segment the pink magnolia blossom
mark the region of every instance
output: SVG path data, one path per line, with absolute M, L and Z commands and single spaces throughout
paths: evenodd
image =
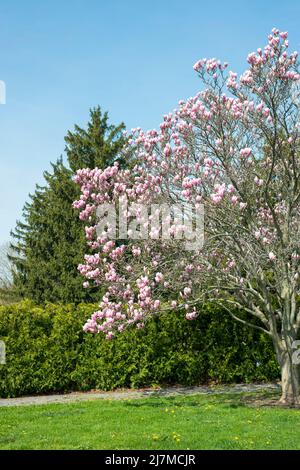
M 157 272 L 155 276 L 155 281 L 158 283 L 162 282 L 164 278 L 163 274 L 159 272 Z

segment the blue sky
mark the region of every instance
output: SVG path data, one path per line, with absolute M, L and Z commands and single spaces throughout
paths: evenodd
M 0 0 L 0 79 L 5 81 L 7 89 L 7 105 L 0 105 L 0 166 L 1 174 L 0 197 L 0 243 L 9 239 L 9 232 L 21 214 L 22 207 L 29 193 L 34 191 L 35 183 L 42 181 L 42 172 L 64 152 L 64 137 L 68 129 L 72 129 L 75 123 L 83 125 L 87 122 L 89 108 L 99 104 L 109 112 L 112 123 L 124 121 L 128 128 L 139 126 L 146 128 L 158 127 L 163 114 L 173 110 L 179 99 L 189 97 L 198 91 L 200 84 L 192 67 L 196 60 L 203 57 L 216 57 L 230 63 L 230 69 L 240 72 L 246 68 L 245 55 L 266 43 L 266 37 L 273 26 L 289 31 L 291 48 L 300 50 L 300 0 L 205 1 L 187 0 L 44 0 Z

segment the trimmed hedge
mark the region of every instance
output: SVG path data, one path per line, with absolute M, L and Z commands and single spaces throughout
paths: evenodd
M 102 335 L 94 336 L 82 332 L 82 325 L 94 309 L 94 305 L 54 305 L 50 304 L 40 308 L 30 301 L 24 301 L 13 305 L 0 307 L 0 338 L 6 342 L 6 365 L 0 365 L 0 397 L 10 397 L 31 394 L 96 389 L 109 390 L 121 387 L 139 387 L 153 385 L 172 384 L 191 385 L 210 382 L 242 382 L 273 380 L 279 378 L 279 371 L 270 341 L 263 333 L 234 322 L 226 313 L 212 305 L 205 306 L 196 320 L 188 322 L 182 314 L 171 312 L 155 318 L 142 330 L 131 329 L 110 341 L 105 340 Z

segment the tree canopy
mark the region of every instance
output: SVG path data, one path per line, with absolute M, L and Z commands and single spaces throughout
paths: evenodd
M 87 235 L 90 247 L 92 240 L 96 253 L 85 258 L 80 268 L 88 283 L 106 285 L 106 291 L 99 308 L 83 328 L 91 333 L 105 332 L 108 340 L 131 325 L 143 328 L 146 321 L 165 309 L 165 298 L 169 307 L 183 311 L 188 321 L 197 318 L 199 303 L 212 299 L 223 306 L 236 321 L 261 330 L 272 339 L 282 374 L 282 403 L 300 403 L 300 367 L 294 351 L 299 343 L 300 323 L 300 232 L 300 110 L 299 95 L 295 94 L 300 77 L 297 52 L 288 53 L 287 33 L 274 28 L 269 36 L 267 45 L 248 55 L 248 68 L 240 77 L 228 69 L 228 64 L 214 59 L 201 59 L 193 66 L 205 86 L 204 90 L 186 101 L 180 101 L 177 109 L 172 113 L 165 115 L 159 131 L 134 129 L 129 142 L 128 152 L 136 154 L 136 168 L 130 172 L 116 164 L 103 170 L 92 169 L 78 170 L 76 180 L 82 190 L 82 196 L 73 205 L 80 210 L 80 217 L 90 225 Z M 99 235 L 98 204 L 120 205 L 121 200 L 123 218 L 129 222 L 127 234 L 130 243 L 117 246 L 111 235 L 111 225 Z M 149 209 L 160 210 L 162 204 L 169 206 L 176 204 L 189 212 L 187 219 L 163 217 L 163 225 L 152 227 L 156 212 L 149 217 Z M 203 248 L 194 223 L 190 224 L 192 210 L 201 211 L 201 206 L 205 212 L 205 242 Z M 140 230 L 130 220 L 134 214 Z M 189 237 L 192 233 L 196 237 L 193 245 Z M 128 253 L 135 255 L 128 264 Z M 232 312 L 236 308 L 240 309 L 238 314 Z

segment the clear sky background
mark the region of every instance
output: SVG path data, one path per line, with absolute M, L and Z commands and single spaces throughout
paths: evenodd
M 246 68 L 246 57 L 248 53 L 265 44 L 267 35 L 273 26 L 289 31 L 291 48 L 300 50 L 300 0 L 205 0 L 29 0 L 0 0 L 0 79 L 7 83 L 7 104 L 0 106 L 0 243 L 9 239 L 9 232 L 14 226 L 29 192 L 33 192 L 37 182 L 42 183 L 42 172 L 64 152 L 64 135 L 76 124 L 83 125 L 87 122 L 89 108 L 98 105 L 107 110 L 113 123 L 124 121 L 128 129 L 137 126 L 148 128 L 158 127 L 163 114 L 173 110 L 179 99 L 188 97 L 198 92 L 200 84 L 192 67 L 196 60 L 203 57 L 215 57 L 230 63 L 230 69 L 241 72 Z

